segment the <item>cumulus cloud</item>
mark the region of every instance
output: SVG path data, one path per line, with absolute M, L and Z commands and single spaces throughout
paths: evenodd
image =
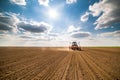
M 94 24 L 96 24 L 95 30 L 96 29 L 97 30 L 98 29 L 107 28 L 111 26 L 112 24 L 119 23 L 120 21 L 120 9 L 119 4 L 120 6 L 120 0 L 115 0 L 117 1 L 111 0 L 101 0 L 101 1 L 90 6 L 89 5 L 89 10 L 90 10 L 92 15 L 95 17 L 95 16 L 99 16 L 99 17 Z
M 75 3 L 78 1 L 76 0 L 66 0 L 66 4 L 70 4 Z
M 65 37 L 69 38 L 68 37 L 72 40 L 73 38 L 77 38 L 75 39 L 79 38 L 83 38 L 91 36 L 91 33 L 89 32 L 85 32 L 81 31 L 81 28 L 80 27 L 76 27 L 72 25 L 70 26 L 69 26 L 66 32 L 66 34 L 65 32 L 63 37 L 67 36 Z
M 25 6 L 26 5 L 26 1 L 24 0 L 10 0 L 11 2 L 18 5 L 22 5 Z
M 35 22 L 36 23 L 30 22 L 32 23 L 28 22 L 30 23 L 26 22 L 22 22 L 18 24 L 18 28 L 22 28 L 23 30 L 28 31 L 34 33 L 40 33 L 49 32 L 50 31 L 52 27 L 48 24 L 44 22 L 39 22 L 41 23 Z
M 67 31 L 68 33 L 73 32 L 80 31 L 81 28 L 79 27 L 76 28 L 76 27 L 72 25 L 70 26 L 69 26 Z
M 89 16 L 89 14 L 91 13 L 87 12 L 85 14 L 81 16 L 80 20 L 83 22 L 86 22 L 88 20 Z
M 39 4 L 45 6 L 49 6 L 49 0 L 38 0 Z
M 11 32 L 18 33 L 16 32 L 25 33 L 31 32 L 34 33 L 46 33 L 47 32 L 48 33 L 52 28 L 52 26 L 47 23 L 43 22 L 38 22 L 30 20 L 24 19 L 26 18 L 22 19 L 23 18 L 18 15 L 19 14 L 10 13 L 4 12 L 6 13 L 0 13 L 0 32 Z
M 101 2 L 97 2 L 99 3 L 94 3 L 94 4 L 89 6 L 89 10 L 93 13 L 91 13 L 95 18 L 95 16 L 99 16 L 103 9 L 102 10 L 103 6 L 100 6 L 104 4 Z
M 75 32 L 71 34 L 71 37 L 76 38 L 82 38 L 91 36 L 91 33 L 89 32 Z
M 0 18 L 0 31 L 4 31 L 2 32 L 7 31 L 15 31 L 16 29 L 17 24 L 19 21 L 18 17 L 17 19 L 17 14 L 11 13 L 1 13 Z

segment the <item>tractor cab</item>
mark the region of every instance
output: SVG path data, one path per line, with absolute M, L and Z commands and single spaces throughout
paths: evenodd
M 77 43 L 78 42 L 72 42 L 72 46 L 78 46 Z
M 77 50 L 81 51 L 81 47 L 79 46 L 78 46 L 77 42 L 72 42 L 72 44 L 69 48 L 73 50 Z

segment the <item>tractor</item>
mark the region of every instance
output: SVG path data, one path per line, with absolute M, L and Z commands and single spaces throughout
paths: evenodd
M 78 46 L 77 42 L 72 42 L 72 44 L 69 48 L 69 49 L 81 51 L 81 47 L 79 46 Z

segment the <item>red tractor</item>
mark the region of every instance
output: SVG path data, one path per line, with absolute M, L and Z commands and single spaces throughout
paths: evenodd
M 77 50 L 81 51 L 81 47 L 79 46 L 78 46 L 77 42 L 72 42 L 72 45 L 68 48 L 73 50 Z

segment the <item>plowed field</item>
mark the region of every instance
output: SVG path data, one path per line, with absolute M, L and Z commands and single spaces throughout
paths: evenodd
M 47 48 L 29 47 L 10 47 L 2 48 L 1 46 L 0 51 L 0 80 L 120 80 L 120 48 L 83 48 L 83 51 L 75 51 L 69 50 L 66 48 Z

